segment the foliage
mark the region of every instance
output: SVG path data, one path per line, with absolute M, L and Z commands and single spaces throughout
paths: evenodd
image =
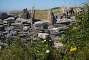
M 29 41 L 27 44 L 23 43 L 20 38 L 18 38 L 12 42 L 9 43 L 11 44 L 7 47 L 1 50 L 0 51 L 0 60 L 46 60 L 49 53 L 46 53 L 46 50 L 49 50 L 48 41 L 46 40 L 41 39 L 37 40 L 32 40 L 32 42 Z
M 76 24 L 74 24 L 71 26 L 70 27 L 68 30 L 66 30 L 64 38 L 62 42 L 65 44 L 65 48 L 67 49 L 67 54 L 65 55 L 66 57 L 67 55 L 68 60 L 88 60 L 89 59 L 88 55 L 89 57 L 89 45 L 88 47 L 89 41 L 89 5 L 88 4 L 84 6 L 84 8 L 87 7 L 87 9 L 83 9 L 85 10 L 80 14 L 77 16 L 76 17 Z M 71 48 L 72 47 L 76 47 L 75 51 L 76 50 L 75 52 L 70 52 Z M 67 59 L 63 59 L 66 60 L 67 60 Z

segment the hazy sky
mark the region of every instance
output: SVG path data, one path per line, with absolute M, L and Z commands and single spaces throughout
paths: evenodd
M 85 2 L 89 0 L 0 0 L 0 10 L 6 11 L 7 10 L 20 10 L 24 8 L 26 8 L 31 9 L 33 5 L 34 6 L 35 6 L 36 9 L 47 9 L 52 7 L 65 6 L 79 6 L 80 4 Z

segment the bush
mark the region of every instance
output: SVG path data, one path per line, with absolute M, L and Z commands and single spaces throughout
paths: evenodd
M 88 47 L 89 41 L 89 5 L 88 4 L 84 6 L 84 8 L 87 7 L 87 9 L 83 9 L 85 10 L 80 14 L 77 16 L 76 17 L 76 24 L 74 24 L 71 26 L 70 27 L 68 30 L 66 30 L 65 36 L 62 42 L 64 43 L 67 50 L 67 54 L 64 56 L 68 56 L 66 57 L 70 59 L 68 60 L 88 60 L 89 58 L 88 59 L 89 53 L 89 45 Z M 70 52 L 71 47 L 76 47 L 76 52 Z

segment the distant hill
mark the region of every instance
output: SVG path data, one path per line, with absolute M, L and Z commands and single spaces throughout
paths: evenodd
M 43 19 L 47 20 L 48 18 L 48 10 L 36 10 L 35 13 L 35 18 L 38 19 Z
M 43 19 L 47 20 L 48 18 L 48 11 L 50 10 L 36 10 L 35 14 L 35 18 L 42 19 Z M 54 14 L 60 13 L 61 8 L 60 7 L 56 7 L 51 9 L 52 10 Z
M 47 20 L 48 18 L 48 12 L 49 8 L 48 10 L 35 10 L 35 17 L 36 19 L 40 19 Z M 60 11 L 61 7 L 56 7 L 51 9 L 55 14 L 60 13 Z M 17 16 L 22 15 L 22 11 L 11 11 L 10 14 L 17 15 Z M 30 10 L 29 11 L 30 13 Z
M 56 8 L 52 8 L 52 11 L 55 13 L 60 13 L 61 11 L 61 7 L 54 7 Z

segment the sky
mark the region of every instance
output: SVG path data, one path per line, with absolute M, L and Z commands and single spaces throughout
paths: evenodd
M 26 8 L 31 9 L 34 5 L 35 9 L 47 9 L 55 7 L 66 6 L 78 6 L 83 3 L 89 1 L 87 0 L 0 0 L 0 11 L 4 11 L 15 10 L 20 10 Z

